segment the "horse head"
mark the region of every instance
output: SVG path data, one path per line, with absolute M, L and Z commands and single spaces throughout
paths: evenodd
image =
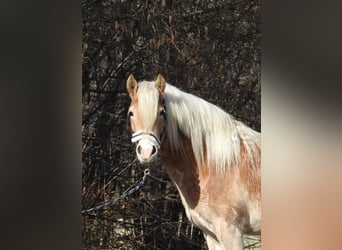
M 131 99 L 131 102 L 128 111 L 128 116 L 133 134 L 132 135 L 131 141 L 136 144 L 136 151 L 137 157 L 141 164 L 152 164 L 157 160 L 162 138 L 164 133 L 166 118 L 166 112 L 164 104 L 164 99 L 163 97 L 166 85 L 164 77 L 160 74 L 159 74 L 154 82 L 141 81 L 139 84 L 131 73 L 126 82 L 126 85 L 128 93 Z

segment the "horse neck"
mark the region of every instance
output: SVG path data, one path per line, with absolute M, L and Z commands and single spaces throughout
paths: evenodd
M 182 150 L 174 150 L 171 146 L 169 141 L 166 137 L 162 144 L 161 149 L 161 161 L 164 166 L 169 174 L 177 180 L 177 175 L 181 174 L 185 175 L 196 174 L 198 171 L 198 167 L 195 163 L 195 159 L 192 148 L 190 140 L 186 138 L 182 138 Z M 182 166 L 187 165 L 186 168 Z
M 181 194 L 182 199 L 185 199 L 187 204 L 191 207 L 196 205 L 198 202 L 200 194 L 199 179 L 198 180 L 199 167 L 196 163 L 195 158 L 193 154 L 191 143 L 189 139 L 183 138 L 182 140 L 184 152 L 176 151 L 172 151 L 168 140 L 166 139 L 162 146 L 161 151 L 161 161 L 166 171 L 176 185 L 178 189 Z
M 256 151 L 252 152 L 254 160 L 251 158 L 242 139 L 240 139 L 241 147 L 241 159 L 230 167 L 225 173 L 218 173 L 215 167 L 207 165 L 202 166 L 198 166 L 195 159 L 190 140 L 182 136 L 183 152 L 173 152 L 169 142 L 166 137 L 162 144 L 161 153 L 161 159 L 166 171 L 176 185 L 180 193 L 184 204 L 184 199 L 190 207 L 195 207 L 200 199 L 201 191 L 200 189 L 209 181 L 219 182 L 223 185 L 228 185 L 228 182 L 232 182 L 235 177 L 240 181 L 240 187 L 246 191 L 252 198 L 256 199 L 260 198 L 260 150 L 259 139 L 256 147 Z M 204 150 L 203 154 L 206 163 L 206 150 L 204 146 Z M 260 137 L 257 133 L 256 137 Z

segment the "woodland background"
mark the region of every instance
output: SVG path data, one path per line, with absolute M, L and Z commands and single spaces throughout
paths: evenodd
M 135 153 L 130 141 L 130 132 L 126 118 L 129 99 L 126 93 L 125 82 L 129 74 L 133 73 L 137 80 L 154 80 L 158 73 L 162 73 L 166 80 L 181 89 L 201 97 L 221 107 L 234 116 L 260 132 L 260 75 L 261 19 L 260 0 L 195 0 L 191 1 L 171 0 L 154 1 L 150 0 L 111 0 L 82 0 L 83 29 L 82 54 L 83 58 L 82 95 L 82 208 L 89 208 L 114 199 L 136 184 L 143 175 L 143 169 L 135 159 Z M 159 165 L 151 169 L 152 176 L 148 178 L 142 189 L 114 205 L 82 216 L 82 249 L 207 249 L 201 232 L 187 220 L 176 189 L 164 171 L 163 166 Z M 260 249 L 260 241 L 256 240 L 247 243 L 247 249 Z

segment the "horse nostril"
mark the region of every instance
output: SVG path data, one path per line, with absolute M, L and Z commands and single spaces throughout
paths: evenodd
M 151 155 L 154 155 L 156 152 L 156 148 L 157 147 L 153 146 Z
M 142 146 L 138 145 L 137 150 L 140 155 L 141 153 L 141 147 Z

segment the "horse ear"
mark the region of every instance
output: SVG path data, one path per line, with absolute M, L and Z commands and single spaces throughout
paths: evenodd
M 134 74 L 130 74 L 130 75 L 127 80 L 126 83 L 127 90 L 130 96 L 132 97 L 136 91 L 138 84 L 136 80 L 133 75 Z
M 157 79 L 155 81 L 155 87 L 159 90 L 162 95 L 163 95 L 165 90 L 166 84 L 166 82 L 164 78 L 161 74 L 158 74 Z

